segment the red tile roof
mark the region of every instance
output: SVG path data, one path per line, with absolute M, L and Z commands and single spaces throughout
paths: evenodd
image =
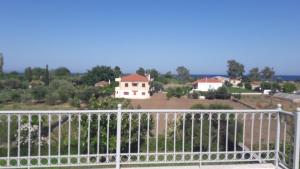
M 140 75 L 136 74 L 132 74 L 130 75 L 129 75 L 121 77 L 121 82 L 147 82 L 149 81 L 147 77 Z
M 208 77 L 200 79 L 199 79 L 193 83 L 222 83 L 222 81 L 216 78 L 206 78 Z

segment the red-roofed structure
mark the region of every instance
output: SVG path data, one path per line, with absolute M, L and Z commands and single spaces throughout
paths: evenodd
M 132 74 L 130 75 L 129 75 L 121 77 L 121 82 L 149 82 L 147 81 L 151 80 L 146 77 L 138 74 Z

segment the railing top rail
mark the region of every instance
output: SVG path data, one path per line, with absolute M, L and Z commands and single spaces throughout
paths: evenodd
M 0 111 L 0 114 L 72 114 L 79 113 L 77 114 L 84 113 L 115 113 L 119 110 L 115 109 L 113 110 L 27 110 L 8 110 Z
M 282 112 L 291 115 L 293 115 L 293 113 L 284 111 L 280 111 L 276 109 L 264 109 L 256 110 L 242 109 L 228 110 L 222 109 L 222 110 L 194 109 L 122 109 L 122 112 L 129 113 L 180 113 L 229 113 L 269 113 Z M 84 113 L 116 113 L 118 112 L 117 108 L 112 110 L 27 110 L 10 110 L 0 111 L 0 114 L 72 114 L 79 113 L 77 114 Z
M 294 116 L 294 113 L 282 110 L 279 112 L 287 115 Z

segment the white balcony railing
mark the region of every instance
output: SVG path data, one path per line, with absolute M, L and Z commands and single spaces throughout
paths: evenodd
M 26 168 L 49 167 L 78 166 L 91 166 L 112 165 L 119 169 L 121 165 L 141 164 L 154 164 L 163 165 L 169 163 L 194 163 L 198 164 L 209 163 L 228 163 L 255 162 L 260 163 L 271 162 L 278 167 L 299 169 L 299 149 L 300 115 L 284 111 L 280 108 L 272 110 L 122 110 L 120 105 L 117 110 L 44 111 L 0 111 L 0 168 Z

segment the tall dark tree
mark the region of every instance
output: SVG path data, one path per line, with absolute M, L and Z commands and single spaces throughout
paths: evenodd
M 269 80 L 269 81 L 273 80 L 273 79 L 275 75 L 275 73 L 274 69 L 267 66 L 260 72 L 263 79 L 265 80 Z
M 31 67 L 27 67 L 24 72 L 25 79 L 29 81 L 30 83 L 32 80 L 32 71 Z
M 119 66 L 115 66 L 114 69 L 114 73 L 115 77 L 120 77 L 122 75 L 121 68 Z
M 176 71 L 177 71 L 178 78 L 183 81 L 187 81 L 190 77 L 190 75 L 189 71 L 186 67 L 182 66 L 178 66 L 180 67 L 177 67 Z
M 3 70 L 4 60 L 3 55 L 4 54 L 0 53 L 0 75 L 3 74 Z
M 260 79 L 260 75 L 259 68 L 255 67 L 256 68 L 252 68 L 249 73 L 249 77 L 250 81 L 259 81 Z
M 46 86 L 47 85 L 48 87 L 50 80 L 49 73 L 48 66 L 47 64 L 46 67 L 43 80 Z
M 228 69 L 227 72 L 229 77 L 234 79 L 238 78 L 242 78 L 243 76 L 244 71 L 245 73 L 244 65 L 234 60 L 229 60 L 227 61 L 228 65 L 227 64 Z
M 144 76 L 145 74 L 146 73 L 144 68 L 140 67 L 136 72 L 138 74 Z

